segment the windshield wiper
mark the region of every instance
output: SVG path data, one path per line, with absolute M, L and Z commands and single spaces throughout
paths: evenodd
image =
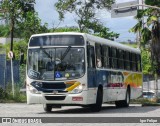
M 68 46 L 61 58 L 62 61 L 66 56 L 69 51 L 70 51 L 71 47 L 72 46 Z
M 50 54 L 45 51 L 47 50 L 44 50 L 41 46 L 40 49 L 42 49 L 42 50 L 52 61 L 52 56 L 50 56 Z

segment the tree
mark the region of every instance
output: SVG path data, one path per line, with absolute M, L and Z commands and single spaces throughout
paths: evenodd
M 149 50 L 151 54 L 150 59 L 151 57 L 152 68 L 154 73 L 160 75 L 160 70 L 159 72 L 160 64 L 160 23 L 158 22 L 160 10 L 150 8 L 143 10 L 139 10 L 137 15 L 136 18 L 138 19 L 138 23 L 130 30 L 133 32 L 140 32 L 141 34 L 141 44 L 143 49 L 145 46 L 146 45 L 150 45 L 150 50 Z M 160 6 L 160 0 L 152 1 L 154 0 L 145 0 L 145 3 L 149 5 L 156 6 Z M 141 19 L 145 16 L 146 17 L 146 21 L 144 21 Z
M 50 29 L 49 31 L 52 32 L 79 32 L 79 28 L 77 27 L 69 27 L 65 26 L 67 27 L 62 27 Z
M 143 10 L 142 10 L 138 12 L 137 18 L 139 22 L 131 29 L 131 31 L 136 32 L 140 32 L 142 37 L 141 36 L 141 41 L 142 45 L 146 45 L 146 44 L 150 45 L 150 50 L 151 68 L 153 75 L 154 73 L 155 79 L 156 84 L 155 82 L 156 89 L 155 87 L 156 92 L 156 96 L 158 96 L 158 80 L 157 75 L 160 75 L 160 41 L 160 28 L 159 15 L 160 11 L 159 9 L 155 9 L 150 8 Z M 151 5 L 154 6 L 160 7 L 160 0 L 145 0 L 145 4 Z M 145 22 L 143 22 L 142 18 L 145 16 L 147 18 Z
M 114 2 L 114 0 L 59 0 L 55 5 L 56 8 L 59 14 L 60 21 L 64 19 L 64 16 L 67 12 L 72 13 L 75 15 L 77 15 L 77 19 L 76 21 L 80 30 L 80 32 L 85 32 L 98 35 L 99 36 L 110 39 L 112 39 L 115 37 L 117 38 L 119 35 L 113 32 L 109 32 L 109 29 L 103 26 L 103 25 L 96 17 L 96 10 L 100 10 L 105 9 L 109 10 Z
M 4 12 L 3 17 L 9 21 L 10 30 L 11 36 L 11 48 L 12 50 L 13 42 L 13 38 L 15 34 L 12 34 L 16 32 L 19 36 L 17 37 L 25 38 L 25 39 L 27 42 L 31 34 L 45 32 L 47 31 L 47 24 L 41 25 L 41 21 L 38 16 L 38 15 L 34 10 L 34 6 L 35 0 L 4 0 L 2 3 L 1 7 L 3 11 Z
M 31 35 L 37 33 L 35 34 L 41 33 L 48 32 L 48 24 L 46 23 L 42 25 L 41 22 L 40 18 L 38 17 L 38 13 L 34 12 L 35 13 L 29 12 L 28 11 L 25 15 L 25 19 L 24 17 L 23 21 L 17 23 L 19 32 L 20 32 L 19 34 L 21 38 L 23 38 L 27 41 L 28 41 Z

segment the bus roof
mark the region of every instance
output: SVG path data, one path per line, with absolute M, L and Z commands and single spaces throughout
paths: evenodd
M 35 34 L 30 37 L 40 36 L 53 35 L 80 35 L 84 36 L 85 39 L 90 42 L 94 42 L 104 45 L 102 44 L 107 45 L 108 45 L 108 46 L 117 48 L 131 52 L 138 53 L 138 54 L 140 53 L 140 49 L 131 47 L 120 43 L 118 42 L 112 41 L 107 39 L 101 38 L 97 36 L 91 35 L 86 33 L 72 32 L 59 32 L 55 33 L 49 33 Z

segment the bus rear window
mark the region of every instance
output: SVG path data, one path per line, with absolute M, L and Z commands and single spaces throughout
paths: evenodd
M 33 47 L 38 46 L 77 46 L 84 45 L 84 39 L 82 35 L 47 35 L 45 36 L 36 36 L 31 38 L 30 41 L 29 46 L 31 47 L 35 46 Z

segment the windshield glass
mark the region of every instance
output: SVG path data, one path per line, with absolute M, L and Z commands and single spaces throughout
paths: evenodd
M 28 52 L 28 63 L 27 70 L 28 76 L 33 79 L 46 80 L 58 80 L 73 79 L 78 78 L 84 75 L 85 70 L 84 57 L 84 48 L 78 47 L 80 48 L 75 47 L 67 46 L 69 47 L 61 48 L 47 48 L 29 49 Z

